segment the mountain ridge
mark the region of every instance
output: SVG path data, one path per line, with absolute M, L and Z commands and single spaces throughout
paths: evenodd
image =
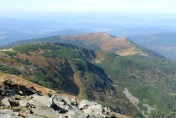
M 142 50 L 136 44 L 132 43 L 129 39 L 122 37 L 116 37 L 104 32 L 95 32 L 97 33 L 92 33 L 76 35 L 63 35 L 55 36 L 51 37 L 43 38 L 28 40 L 21 41 L 11 44 L 12 45 L 29 43 L 36 42 L 55 42 L 71 44 L 73 45 L 80 46 L 97 50 L 111 51 L 116 52 L 116 54 L 123 56 L 125 56 L 137 54 L 148 56 L 145 54 L 144 54 Z

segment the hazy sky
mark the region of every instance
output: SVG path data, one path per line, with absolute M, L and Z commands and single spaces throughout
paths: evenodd
M 150 13 L 169 13 L 173 14 L 176 13 L 176 9 L 175 4 L 176 6 L 176 0 L 0 0 L 0 15 L 10 14 L 21 13 L 27 13 L 34 12 L 38 13 L 55 12 L 131 12 Z

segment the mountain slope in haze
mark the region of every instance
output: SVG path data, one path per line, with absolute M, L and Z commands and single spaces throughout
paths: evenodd
M 131 36 L 127 37 L 129 38 L 133 41 L 138 44 L 154 51 L 174 61 L 176 61 L 176 55 L 175 57 L 176 49 L 176 33 L 174 32 L 163 32 L 165 33 L 160 33 L 148 35 Z
M 153 25 L 149 26 L 151 25 L 143 26 L 144 25 L 137 27 L 136 26 L 130 27 L 118 28 L 116 26 L 117 29 L 114 28 L 114 29 L 106 31 L 109 33 L 116 36 L 124 36 L 122 37 L 132 36 L 147 35 L 159 33 L 164 32 L 170 32 L 168 31 L 173 32 L 175 31 L 175 28 L 173 27 L 169 27 L 161 26 L 157 27 L 159 26 L 151 26 Z M 156 24 L 155 22 L 154 24 Z
M 70 45 L 65 44 L 51 43 L 36 43 L 32 44 L 29 44 L 17 46 L 10 48 L 1 50 L 0 60 L 1 64 L 0 70 L 7 73 L 18 74 L 22 73 L 26 79 L 37 83 L 44 86 L 51 88 L 55 88 L 55 90 L 68 92 L 78 96 L 92 100 L 97 100 L 107 106 L 111 106 L 114 110 L 126 115 L 134 117 L 171 117 L 175 117 L 175 111 L 176 105 L 175 101 L 176 97 L 176 64 L 170 61 L 156 53 L 152 52 L 152 51 L 140 48 L 147 56 L 138 54 L 122 56 L 118 55 L 112 51 L 95 51 L 82 48 Z M 131 94 L 137 98 L 138 102 L 135 101 L 134 104 L 130 102 L 132 98 L 125 97 Z M 129 94 L 124 94 L 125 89 L 129 91 Z
M 17 41 L 22 40 L 34 38 L 44 37 L 56 35 L 56 34 L 59 35 L 57 34 L 64 35 L 79 34 L 83 34 L 84 32 L 77 30 L 71 30 L 67 29 L 69 30 L 49 31 L 38 31 L 38 32 L 37 34 L 34 30 L 33 32 L 27 31 L 26 32 L 24 31 L 25 32 L 20 31 L 16 31 L 8 30 L 0 29 L 0 46 L 7 45 Z
M 108 51 L 112 51 L 119 55 L 124 56 L 136 54 L 144 55 L 146 54 L 142 52 L 142 50 L 129 40 L 125 38 L 122 37 L 122 38 L 115 37 L 106 33 L 102 32 L 97 32 L 99 33 L 82 34 L 78 35 L 70 35 L 56 36 L 43 38 L 37 39 L 33 39 L 24 41 L 20 41 L 13 44 L 20 44 L 36 42 L 54 42 L 65 43 L 70 44 L 87 48 L 91 49 L 100 50 Z
M 0 46 L 6 45 L 20 40 L 43 37 L 56 35 L 60 34 L 58 35 L 78 34 L 81 34 L 87 32 L 91 32 L 86 29 L 72 29 L 65 24 L 66 23 L 60 22 L 53 22 L 39 21 L 21 20 L 13 19 L 4 17 L 0 17 Z

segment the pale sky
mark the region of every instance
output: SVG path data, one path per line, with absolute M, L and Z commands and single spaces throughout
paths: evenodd
M 38 13 L 53 12 L 130 12 L 149 13 L 166 13 L 175 14 L 176 12 L 176 0 L 0 0 L 0 15 L 4 14 L 23 13 L 29 13 L 34 12 Z

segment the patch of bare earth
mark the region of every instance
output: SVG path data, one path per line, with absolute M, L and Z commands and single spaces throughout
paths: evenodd
M 104 60 L 103 54 L 99 52 L 96 54 L 95 63 L 102 63 L 100 62 Z
M 144 53 L 140 50 L 136 51 L 136 48 L 134 47 L 129 47 L 129 48 L 117 51 L 116 50 L 116 54 L 117 54 L 121 56 L 125 56 L 137 54 L 144 56 L 148 56 L 148 55 Z

